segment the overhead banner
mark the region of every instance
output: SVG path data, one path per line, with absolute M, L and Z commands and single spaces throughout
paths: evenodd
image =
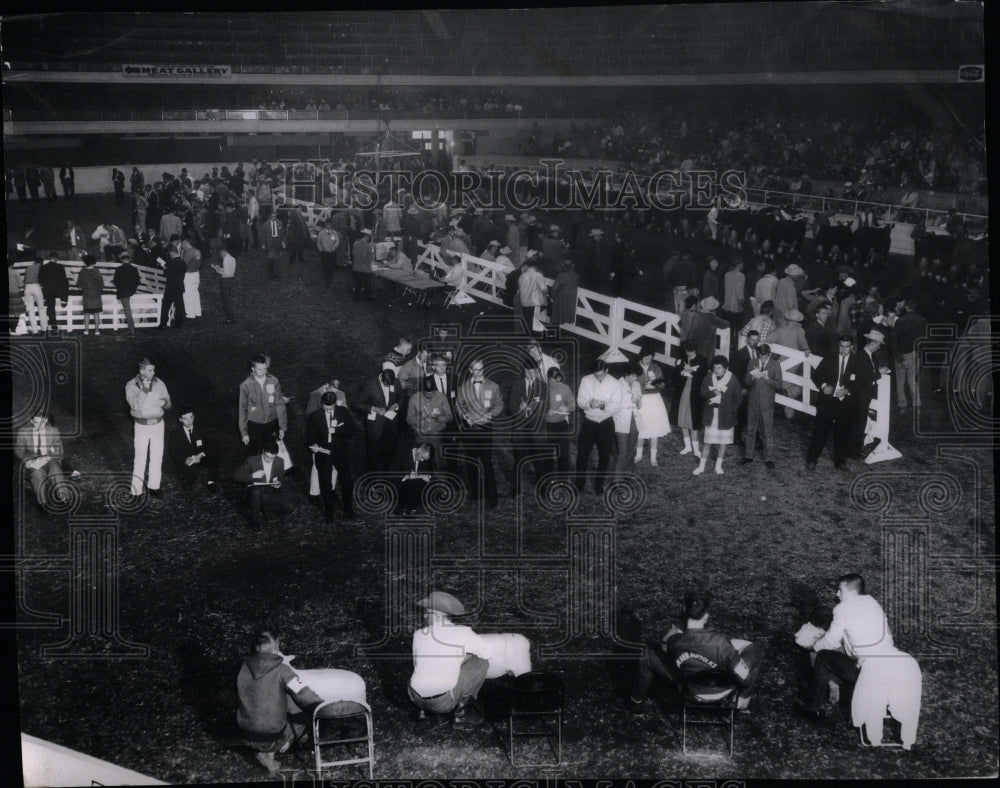
M 963 65 L 959 67 L 958 76 L 958 81 L 963 82 L 984 82 L 984 65 L 979 64 L 977 65 Z
M 232 67 L 228 65 L 163 65 L 141 64 L 123 64 L 122 69 L 123 75 L 130 77 L 183 77 L 200 78 L 207 77 L 228 78 L 232 76 Z

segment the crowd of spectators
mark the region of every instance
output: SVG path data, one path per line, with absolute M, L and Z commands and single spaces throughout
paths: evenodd
M 865 106 L 851 111 L 821 106 L 804 109 L 783 106 L 779 112 L 757 106 L 735 111 L 730 105 L 691 113 L 682 107 L 663 106 L 655 114 L 632 110 L 606 114 L 609 120 L 594 125 L 573 125 L 567 135 L 557 135 L 550 145 L 537 137 L 524 153 L 580 158 L 616 159 L 636 171 L 651 172 L 662 169 L 736 170 L 745 172 L 749 187 L 810 194 L 812 181 L 831 181 L 845 184 L 842 193 L 853 199 L 886 203 L 888 189 L 944 191 L 970 195 L 986 195 L 985 129 L 981 126 L 975 135 L 956 125 L 943 129 L 918 116 L 869 112 Z

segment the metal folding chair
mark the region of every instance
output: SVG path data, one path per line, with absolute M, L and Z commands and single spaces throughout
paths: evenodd
M 511 681 L 508 693 L 509 707 L 508 727 L 509 735 L 509 758 L 513 766 L 552 766 L 561 764 L 562 726 L 562 714 L 564 702 L 564 689 L 562 680 L 556 675 L 543 672 L 528 672 Z M 516 761 L 515 739 L 524 738 L 544 738 L 548 744 L 555 760 L 529 763 Z
M 687 746 L 687 725 L 729 726 L 729 755 L 732 756 L 734 749 L 735 714 L 739 695 L 740 687 L 736 679 L 730 673 L 719 671 L 705 671 L 689 677 L 681 684 L 682 708 L 682 749 L 685 754 L 710 754 L 705 751 L 689 752 Z
M 324 769 L 328 767 L 362 764 L 368 763 L 369 779 L 373 779 L 374 751 L 373 728 L 372 716 L 370 710 L 353 701 L 325 701 L 317 706 L 313 713 L 313 742 L 316 774 L 321 774 Z M 343 732 L 344 725 L 363 717 L 366 730 L 364 737 Z M 338 750 L 347 750 L 341 754 L 348 756 L 338 759 L 330 753 L 326 754 L 333 760 L 324 760 L 323 747 Z M 366 755 L 357 754 L 361 744 L 365 745 Z

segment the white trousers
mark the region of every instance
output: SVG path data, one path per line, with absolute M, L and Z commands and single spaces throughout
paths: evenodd
M 25 285 L 23 299 L 25 305 L 27 324 L 32 334 L 38 330 L 38 322 L 41 321 L 41 331 L 48 331 L 48 318 L 44 303 L 44 299 L 41 287 L 38 283 Z
M 185 312 L 187 318 L 199 317 L 202 315 L 199 289 L 200 281 L 200 272 L 195 271 L 186 273 L 184 279 L 184 287 L 183 300 Z
M 149 463 L 147 489 L 156 490 L 160 489 L 162 463 L 164 444 L 164 423 L 161 419 L 160 423 L 149 425 L 134 423 L 134 463 L 133 467 L 131 491 L 133 495 L 141 495 L 143 491 L 143 480 L 146 475 L 147 456 Z

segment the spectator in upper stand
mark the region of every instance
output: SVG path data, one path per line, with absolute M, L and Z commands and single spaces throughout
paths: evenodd
M 60 179 L 64 192 L 64 196 L 67 201 L 71 199 L 75 194 L 75 173 L 73 167 L 64 162 L 60 169 Z
M 137 195 L 142 193 L 144 189 L 145 183 L 144 177 L 141 171 L 137 167 L 133 166 L 130 178 L 130 190 L 133 195 Z

